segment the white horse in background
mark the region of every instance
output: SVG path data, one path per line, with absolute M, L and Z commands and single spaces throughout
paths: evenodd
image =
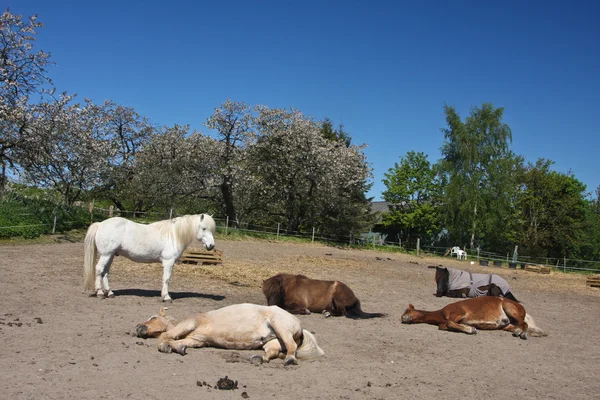
M 467 252 L 463 250 L 459 249 L 461 248 L 457 246 L 453 246 L 455 247 L 451 248 L 450 255 L 456 254 L 457 258 L 457 260 L 461 260 L 462 259 L 467 260 Z
M 266 306 L 254 304 L 235 304 L 215 310 L 193 315 L 178 323 L 174 318 L 165 315 L 163 307 L 159 314 L 136 326 L 136 335 L 141 338 L 158 337 L 157 350 L 166 353 L 175 352 L 185 356 L 187 348 L 215 347 L 227 349 L 248 350 L 264 349 L 264 355 L 255 355 L 250 358 L 251 362 L 267 362 L 276 358 L 284 358 L 284 365 L 297 364 L 297 359 L 308 360 L 323 356 L 324 352 L 318 345 L 316 339 L 309 331 L 302 328 L 300 320 L 295 316 L 276 306 Z
M 171 301 L 168 289 L 174 263 L 192 241 L 196 239 L 202 242 L 207 250 L 212 250 L 215 244 L 214 237 L 216 226 L 214 219 L 207 213 L 197 215 L 187 215 L 168 220 L 159 221 L 148 225 L 138 223 L 119 217 L 111 218 L 101 222 L 94 223 L 89 227 L 85 238 L 84 267 L 84 287 L 86 291 L 94 290 L 97 297 L 115 297 L 109 285 L 108 277 L 111 264 L 115 255 L 123 256 L 133 261 L 146 263 L 161 262 L 163 266 L 163 275 L 161 297 L 163 301 Z M 94 269 L 94 263 L 98 252 L 100 257 Z

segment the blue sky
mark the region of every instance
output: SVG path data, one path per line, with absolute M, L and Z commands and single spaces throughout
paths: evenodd
M 380 200 L 384 174 L 409 151 L 425 152 L 432 163 L 438 160 L 443 142 L 444 104 L 454 105 L 464 119 L 472 107 L 488 102 L 505 109 L 505 121 L 513 130 L 512 150 L 534 163 L 539 157 L 555 161 L 554 170 L 573 173 L 592 193 L 600 184 L 600 23 L 600 2 L 592 1 L 361 1 L 119 1 L 86 2 L 82 1 L 8 0 L 11 12 L 28 16 L 37 13 L 45 26 L 39 30 L 37 45 L 51 54 L 56 65 L 49 71 L 57 88 L 100 103 L 108 99 L 133 108 L 158 125 L 185 124 L 209 134 L 202 124 L 225 99 L 277 107 L 293 107 L 317 119 L 329 116 L 335 124 L 343 123 L 354 144 L 367 144 L 365 153 L 374 170 L 374 185 L 368 195 Z

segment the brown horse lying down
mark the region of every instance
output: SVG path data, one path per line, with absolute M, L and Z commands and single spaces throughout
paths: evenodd
M 322 313 L 326 316 L 345 316 L 351 318 L 368 318 L 381 317 L 385 315 L 380 313 L 367 313 L 362 311 L 359 300 L 348 286 L 339 281 L 328 281 L 311 279 L 303 275 L 279 274 L 264 281 L 262 289 L 266 297 L 268 305 L 276 305 L 294 314 L 309 314 L 313 312 Z
M 477 334 L 477 329 L 486 330 L 506 330 L 523 339 L 527 339 L 529 335 L 534 336 L 547 336 L 547 334 L 537 327 L 531 317 L 526 312 L 522 304 L 502 297 L 493 297 L 484 296 L 469 299 L 449 304 L 440 310 L 434 311 L 426 311 L 416 310 L 411 303 L 401 317 L 403 323 L 426 323 L 439 326 L 439 329 L 472 334 Z
M 263 348 L 265 352 L 263 356 L 256 355 L 251 357 L 251 362 L 257 360 L 261 362 L 283 357 L 285 365 L 298 363 L 296 358 L 306 360 L 320 357 L 325 354 L 318 345 L 314 336 L 308 330 L 303 330 L 298 318 L 278 307 L 271 307 L 252 304 L 238 304 L 194 315 L 178 323 L 172 318 L 166 316 L 162 307 L 159 314 L 136 326 L 136 335 L 141 338 L 158 337 L 158 351 L 167 353 L 175 352 L 185 356 L 187 348 L 214 347 L 229 349 L 250 350 Z

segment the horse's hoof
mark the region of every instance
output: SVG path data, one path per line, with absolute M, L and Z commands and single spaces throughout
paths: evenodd
M 478 332 L 478 330 L 476 328 L 472 327 L 471 332 L 471 334 L 477 334 Z
M 331 313 L 328 311 L 323 311 L 322 313 L 324 316 L 326 318 L 331 316 Z
M 104 292 L 100 291 L 96 293 L 96 297 L 100 299 L 104 299 L 105 297 L 105 296 Z
M 106 295 L 107 298 L 114 298 L 115 296 L 115 295 L 111 289 Z
M 252 365 L 262 365 L 264 361 L 262 357 L 263 356 L 257 355 L 252 355 L 249 360 Z
M 527 340 L 529 335 L 528 334 L 527 332 L 522 332 L 519 336 L 521 339 L 526 340 Z
M 162 343 L 158 345 L 158 351 L 164 353 L 171 353 L 172 350 L 170 346 L 166 343 Z
M 289 357 L 284 360 L 284 364 L 285 366 L 290 365 L 297 365 L 298 363 L 297 359 L 294 357 Z
M 162 302 L 167 303 L 172 303 L 173 301 L 171 297 L 166 297 L 162 299 Z
M 520 337 L 522 333 L 522 331 L 520 330 L 516 330 L 513 332 L 513 336 L 516 337 Z
M 172 349 L 177 353 L 183 356 L 187 354 L 186 353 L 187 346 L 183 345 L 182 346 Z

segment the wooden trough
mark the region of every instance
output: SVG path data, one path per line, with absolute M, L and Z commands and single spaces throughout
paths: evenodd
M 591 287 L 595 287 L 600 288 L 600 275 L 598 276 L 588 277 L 586 281 L 586 284 Z
M 550 274 L 552 270 L 552 268 L 548 266 L 540 266 L 530 265 L 526 265 L 525 270 L 530 272 L 534 272 L 544 274 Z
M 215 249 L 210 251 L 200 248 L 187 248 L 184 252 L 180 258 L 179 257 L 179 262 L 190 264 L 223 264 L 223 251 Z

